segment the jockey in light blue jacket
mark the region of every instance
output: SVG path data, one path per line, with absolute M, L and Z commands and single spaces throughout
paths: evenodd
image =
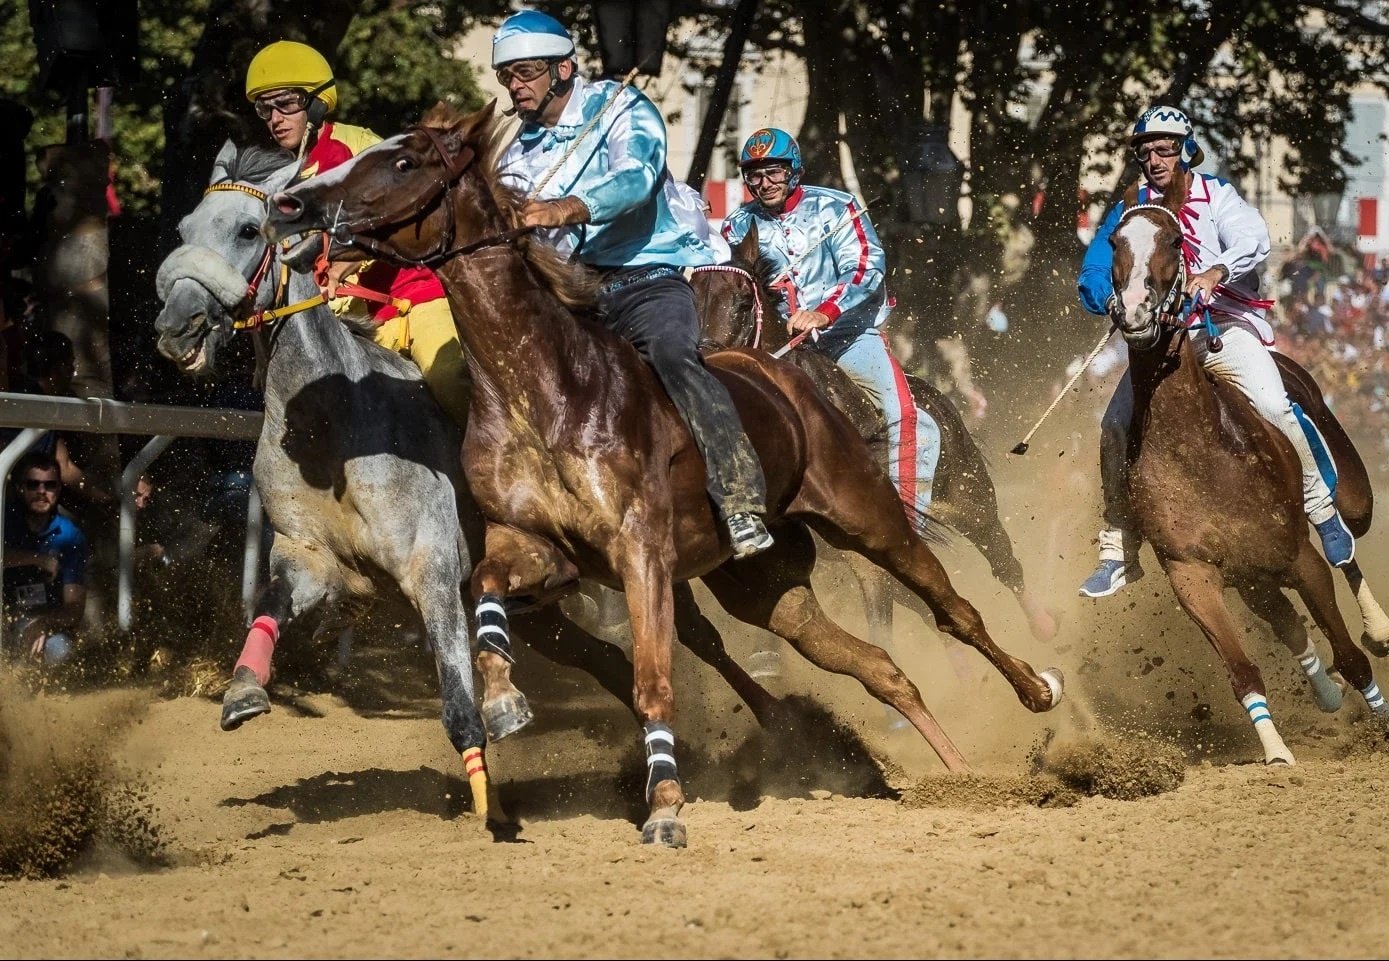
M 650 365 L 687 424 L 707 467 L 709 493 L 727 525 L 734 557 L 745 557 L 770 547 L 773 541 L 761 516 L 766 510 L 765 479 L 727 390 L 704 365 L 697 346 L 701 324 L 682 268 L 714 264 L 728 257 L 721 239 L 711 235 L 699 194 L 673 178 L 666 166 L 666 128 L 658 110 L 639 90 L 610 81 L 587 82 L 576 74 L 573 40 L 562 24 L 545 14 L 527 10 L 508 16 L 494 36 L 492 62 L 523 124 L 499 162 L 503 182 L 527 196 L 539 188 L 539 195 L 521 210 L 524 224 L 547 230 L 560 251 L 600 272 L 598 305 L 609 328 L 632 343 Z
M 889 441 L 888 470 L 910 517 L 919 527 L 931 500 L 932 485 L 940 450 L 940 428 L 928 414 L 915 406 L 904 372 L 891 355 L 879 330 L 894 307 L 885 285 L 885 256 L 873 226 L 851 194 L 800 183 L 803 170 L 798 143 L 783 130 L 768 128 L 752 133 L 741 152 L 740 167 L 753 198 L 727 217 L 721 230 L 729 243 L 738 243 L 755 223 L 761 255 L 789 274 L 784 285 L 783 316 L 791 333 L 811 330 L 815 339 L 804 346 L 831 356 L 872 399 L 886 420 Z

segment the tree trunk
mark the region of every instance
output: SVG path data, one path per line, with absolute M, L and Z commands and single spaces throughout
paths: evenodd
M 701 131 L 686 180 L 690 186 L 702 191 L 709 163 L 722 126 L 746 42 L 761 0 L 740 0 L 732 16 L 730 32 L 723 49 L 723 55 Z

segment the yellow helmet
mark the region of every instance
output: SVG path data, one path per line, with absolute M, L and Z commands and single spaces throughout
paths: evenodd
M 337 107 L 338 96 L 332 70 L 325 58 L 310 46 L 292 41 L 278 41 L 265 47 L 256 54 L 248 68 L 245 87 L 247 99 L 253 101 L 264 92 L 280 89 L 298 89 L 311 92 L 323 102 L 330 113 Z

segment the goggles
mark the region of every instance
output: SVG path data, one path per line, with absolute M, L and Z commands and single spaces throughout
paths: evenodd
M 1140 164 L 1146 164 L 1153 155 L 1160 158 L 1169 159 L 1178 156 L 1181 148 L 1176 144 L 1164 142 L 1152 145 L 1134 148 L 1133 155 Z
M 765 167 L 752 169 L 743 171 L 743 181 L 750 186 L 758 186 L 765 182 L 774 185 L 780 185 L 788 182 L 791 175 L 790 167 L 783 165 L 774 165 Z
M 501 86 L 509 86 L 513 78 L 527 84 L 548 73 L 550 68 L 550 61 L 540 59 L 519 61 L 504 65 L 496 70 L 496 77 Z
M 272 98 L 258 99 L 254 102 L 254 108 L 258 117 L 263 120 L 269 120 L 275 111 L 285 116 L 291 116 L 302 112 L 307 109 L 311 96 L 305 91 L 293 91 L 287 93 L 279 94 Z

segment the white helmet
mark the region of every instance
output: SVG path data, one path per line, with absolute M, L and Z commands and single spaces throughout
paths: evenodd
M 511 15 L 502 22 L 493 38 L 492 63 L 493 69 L 518 60 L 541 59 L 549 60 L 573 56 L 575 48 L 572 38 L 562 24 L 546 14 L 532 10 L 524 10 Z
M 1129 142 L 1134 143 L 1156 137 L 1172 137 L 1179 141 L 1181 149 L 1181 163 L 1186 168 L 1199 166 L 1204 158 L 1203 151 L 1194 137 L 1194 128 L 1186 114 L 1177 108 L 1159 105 L 1148 108 L 1136 121 Z

